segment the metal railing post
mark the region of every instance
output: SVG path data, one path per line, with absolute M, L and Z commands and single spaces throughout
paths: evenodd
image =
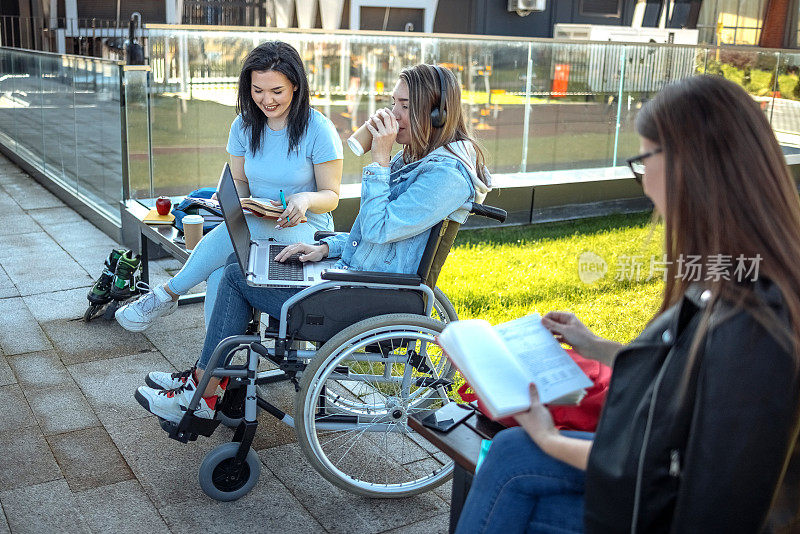
M 617 167 L 617 157 L 621 119 L 622 101 L 624 88 L 625 74 L 626 48 L 623 44 L 620 56 L 620 75 L 617 112 L 613 152 L 612 167 Z
M 145 91 L 145 100 L 147 123 L 147 147 L 149 163 L 149 173 L 150 195 L 151 198 L 155 196 L 154 191 L 154 167 L 152 143 L 152 128 L 151 111 L 150 88 L 151 71 L 149 66 L 146 66 Z
M 130 189 L 128 153 L 127 124 L 125 84 L 126 80 L 125 75 L 125 66 L 121 64 L 118 66 L 119 74 L 119 99 L 120 103 L 121 155 L 122 191 L 122 201 L 124 202 L 130 199 Z
M 526 76 L 526 85 L 523 138 L 522 155 L 520 167 L 520 172 L 526 172 L 527 166 L 529 130 L 531 109 L 531 96 L 532 74 L 532 48 L 533 44 L 529 42 L 528 47 L 527 69 Z

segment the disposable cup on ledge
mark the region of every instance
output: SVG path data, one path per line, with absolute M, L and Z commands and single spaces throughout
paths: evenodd
M 188 251 L 192 251 L 203 237 L 203 217 L 199 215 L 186 215 L 182 220 L 184 231 L 185 246 Z

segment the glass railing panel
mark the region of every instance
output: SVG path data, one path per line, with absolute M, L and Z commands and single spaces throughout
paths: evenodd
M 64 130 L 65 137 L 62 141 L 65 152 L 62 180 L 78 190 L 79 163 L 78 158 L 78 145 L 80 137 L 78 133 L 78 117 L 80 113 L 78 106 L 77 93 L 80 82 L 80 72 L 78 64 L 79 60 L 75 57 L 65 57 L 63 61 L 63 66 L 69 77 L 69 85 L 65 88 L 69 94 L 65 96 L 68 106 L 65 110 L 64 124 L 68 127 Z
M 77 191 L 77 150 L 75 94 L 72 59 L 49 55 L 41 57 L 42 82 L 46 90 L 43 96 L 44 104 L 42 108 L 43 122 L 47 127 L 44 137 L 44 167 L 46 172 L 60 177 Z
M 773 93 L 776 89 L 776 78 L 778 62 L 778 52 L 771 50 L 760 51 L 756 49 L 751 50 L 742 48 L 713 48 L 708 50 L 705 73 L 713 75 L 719 75 L 743 87 L 762 107 L 769 115 L 773 105 Z
M 148 77 L 150 73 L 145 68 L 125 67 L 124 80 L 125 109 L 129 191 L 126 193 L 133 198 L 147 198 L 154 196 L 151 171 L 151 153 L 148 92 Z
M 73 62 L 74 82 L 74 89 L 75 149 L 76 171 L 75 175 L 77 190 L 80 191 L 84 186 L 85 181 L 94 181 L 95 177 L 91 173 L 97 174 L 97 165 L 95 161 L 83 159 L 88 152 L 87 147 L 94 146 L 95 152 L 99 152 L 99 138 L 92 139 L 89 134 L 95 130 L 95 124 L 88 120 L 86 107 L 88 102 L 86 93 L 89 89 L 89 81 L 90 75 L 86 67 L 87 63 L 86 58 L 75 57 Z M 81 137 L 85 137 L 87 142 L 81 142 Z
M 122 161 L 120 112 L 120 75 L 118 66 L 93 61 L 85 66 L 86 86 L 84 90 L 76 92 L 76 106 L 79 118 L 78 127 L 84 132 L 92 132 L 99 137 L 98 142 L 81 142 L 80 137 L 77 144 L 78 161 L 82 163 L 82 171 L 79 175 L 79 192 L 88 196 L 98 198 L 107 205 L 116 205 L 121 197 L 122 185 L 121 175 Z
M 17 132 L 19 145 L 26 148 L 29 152 L 29 158 L 34 165 L 41 166 L 43 162 L 43 140 L 44 130 L 42 122 L 42 101 L 43 93 L 41 85 L 42 81 L 40 63 L 38 54 L 20 50 L 17 65 L 20 76 L 17 80 L 17 88 L 20 106 L 16 109 L 17 118 L 20 122 Z
M 402 67 L 422 62 L 442 64 L 451 69 L 461 82 L 468 119 L 485 148 L 493 173 L 505 173 L 591 169 L 624 171 L 624 160 L 639 149 L 633 123 L 640 107 L 668 82 L 706 71 L 741 81 L 770 114 L 776 96 L 761 89 L 770 83 L 769 69 L 776 69 L 775 53 L 735 49 L 721 50 L 676 45 L 563 42 L 536 40 L 487 40 L 391 35 L 210 30 L 156 29 L 150 31 L 149 54 L 152 68 L 151 113 L 153 179 L 153 194 L 181 194 L 200 186 L 215 186 L 222 165 L 228 158 L 225 148 L 235 109 L 238 76 L 244 56 L 256 45 L 268 39 L 284 40 L 298 49 L 308 74 L 312 105 L 331 119 L 343 141 L 376 109 L 390 105 L 393 86 Z M 358 183 L 362 166 L 370 161 L 369 156 L 355 157 L 345 148 L 343 183 Z M 788 64 L 775 82 L 781 91 L 796 75 Z M 750 79 L 744 83 L 743 65 L 749 65 Z
M 656 44 L 644 44 L 640 45 L 626 45 L 620 49 L 620 57 L 624 62 L 621 72 L 623 81 L 619 88 L 619 93 L 614 96 L 614 104 L 619 126 L 614 135 L 616 151 L 611 166 L 625 166 L 625 160 L 639 153 L 639 139 L 635 129 L 635 120 L 640 108 L 666 85 L 672 82 L 703 73 L 705 69 L 706 49 L 688 46 L 667 46 Z
M 777 68 L 777 79 L 776 90 L 773 95 L 772 104 L 769 109 L 768 117 L 778 140 L 783 147 L 785 152 L 800 153 L 800 52 L 781 51 Z
M 313 43 L 307 46 L 307 50 L 323 50 L 323 61 L 311 55 L 304 56 L 309 71 L 312 90 L 312 105 L 331 119 L 345 145 L 343 183 L 359 183 L 363 166 L 372 161 L 369 155 L 357 157 L 346 147 L 346 139 L 378 109 L 391 107 L 391 96 L 400 73 L 406 66 L 423 61 L 422 57 L 435 55 L 431 38 L 380 38 L 373 36 L 359 36 L 349 39 L 340 37 L 329 46 Z M 326 64 L 330 72 L 330 92 L 326 94 Z
M 779 51 L 737 48 L 712 48 L 708 50 L 706 65 L 706 73 L 721 76 L 743 87 L 759 105 L 769 120 L 773 121 L 773 127 L 777 126 L 778 130 L 791 128 L 792 102 L 782 96 L 781 87 L 789 95 L 794 91 L 793 74 L 780 70 Z M 792 139 L 791 135 L 787 136 L 775 131 L 781 144 Z
M 242 39 L 233 39 L 224 34 L 203 32 L 199 34 L 162 35 L 150 39 L 152 54 L 160 53 L 164 55 L 152 57 L 152 87 L 150 105 L 153 178 L 153 194 L 157 196 L 186 194 L 197 187 L 216 184 L 223 163 L 228 159 L 225 149 L 230 124 L 235 116 L 236 80 L 243 59 L 251 46 Z
M 531 82 L 530 115 L 527 142 L 527 159 L 524 171 L 533 172 L 607 166 L 611 152 L 614 117 L 610 110 L 604 88 L 619 80 L 614 65 L 590 45 L 579 43 L 574 44 L 533 42 L 531 48 Z M 603 92 L 596 94 L 589 89 L 595 85 Z
M 472 129 L 487 155 L 487 163 L 494 173 L 519 172 L 523 165 L 523 149 L 525 136 L 526 84 L 528 68 L 529 43 L 508 40 L 499 42 L 475 40 L 442 39 L 438 42 L 436 57 L 423 59 L 427 62 L 435 62 L 450 69 L 459 81 L 462 89 L 462 105 L 467 123 Z M 419 62 L 409 60 L 409 66 Z
M 0 93 L 3 93 L 0 97 L 0 133 L 3 137 L 3 141 L 12 151 L 16 151 L 17 137 L 17 130 L 18 124 L 14 121 L 16 107 L 18 106 L 17 100 L 15 96 L 16 92 L 16 73 L 15 57 L 13 51 L 6 49 L 0 49 Z
M 106 60 L 2 48 L 0 52 L 2 72 L 0 76 L 0 132 L 4 143 L 46 176 L 114 220 L 119 220 L 118 205 L 122 190 L 119 87 L 118 63 Z

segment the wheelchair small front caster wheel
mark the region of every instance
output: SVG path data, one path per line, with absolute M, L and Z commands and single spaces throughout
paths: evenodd
M 207 454 L 199 469 L 199 483 L 202 490 L 210 497 L 219 501 L 234 501 L 246 495 L 255 485 L 260 475 L 261 465 L 257 454 L 251 447 L 244 462 L 237 462 L 235 458 L 240 446 L 239 442 L 224 443 Z

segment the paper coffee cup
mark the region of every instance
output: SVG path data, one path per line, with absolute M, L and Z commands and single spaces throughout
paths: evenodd
M 351 150 L 355 155 L 360 157 L 371 150 L 372 140 L 372 135 L 368 129 L 365 122 L 352 136 L 348 138 L 347 143 Z
M 184 232 L 185 248 L 192 251 L 203 237 L 203 224 L 204 220 L 202 216 L 198 215 L 186 215 L 182 220 Z

